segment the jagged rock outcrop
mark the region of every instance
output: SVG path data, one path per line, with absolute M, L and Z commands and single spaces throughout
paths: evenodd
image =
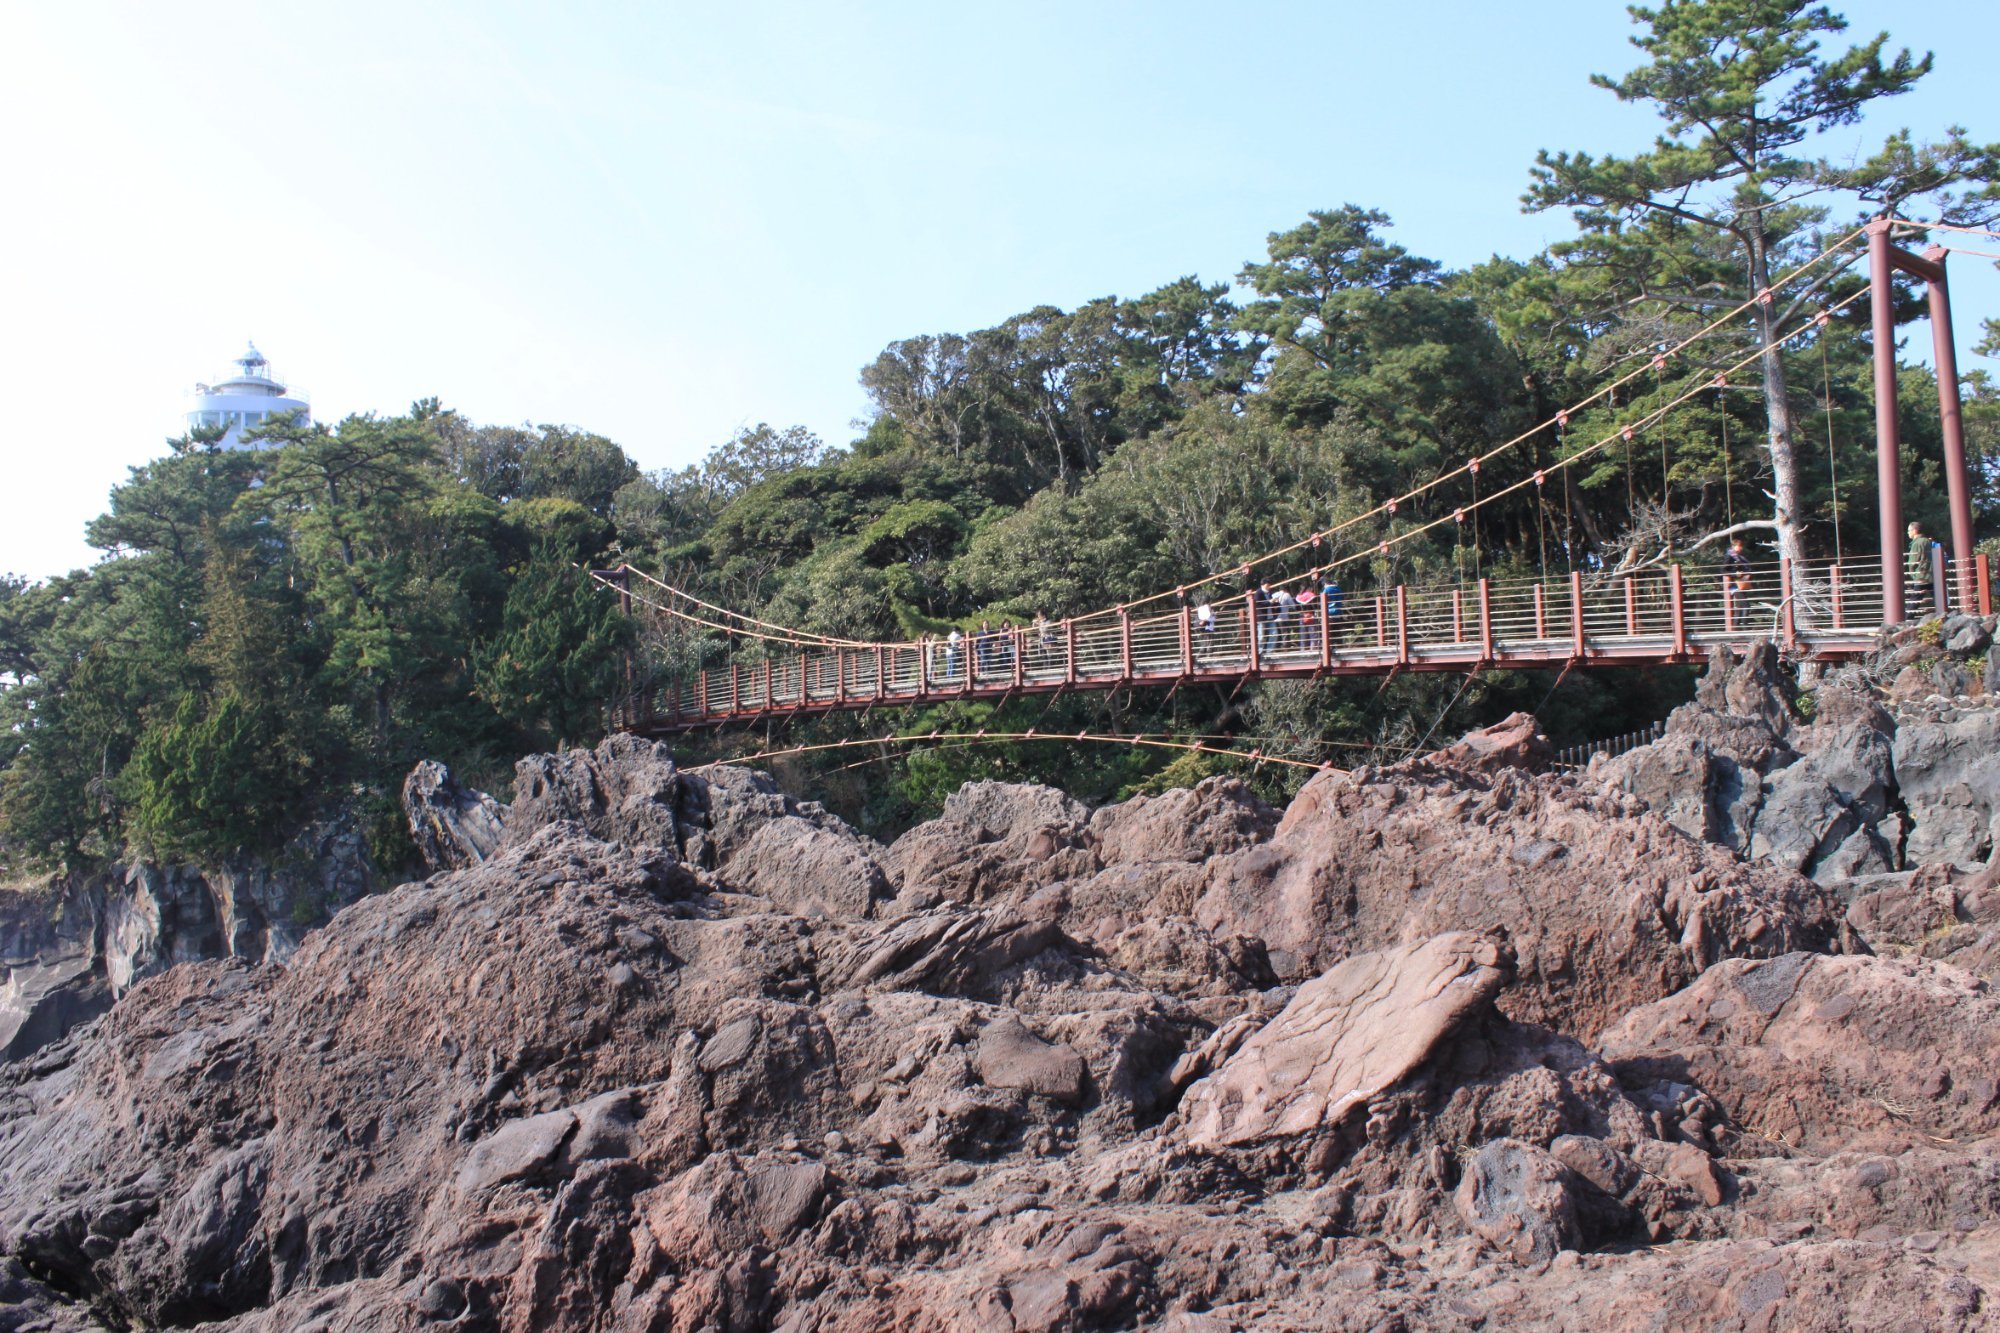
M 414 844 L 424 864 L 433 872 L 461 869 L 485 861 L 500 847 L 508 808 L 484 793 L 460 785 L 449 767 L 435 761 L 424 761 L 415 766 L 402 787 L 402 803 Z
M 1950 964 L 1796 952 L 1842 946 L 1839 903 L 1803 878 L 1694 841 L 1629 797 L 1542 772 L 1538 737 L 1517 722 L 1423 761 L 1310 781 L 1281 815 L 1229 781 L 1093 812 L 1044 789 L 989 785 L 884 850 L 754 772 L 681 768 L 663 748 L 628 740 L 526 761 L 499 840 L 481 860 L 351 903 L 279 965 L 197 960 L 145 978 L 99 1023 L 0 1070 L 0 1326 L 213 1325 L 241 1330 L 597 1327 L 830 1330 L 1518 1326 L 1656 1322 L 1724 1328 L 1772 1318 L 1973 1327 L 2000 1302 L 2000 1138 L 1975 1080 L 1993 1064 L 1991 997 Z M 1782 1099 L 1813 1127 L 1782 1149 L 1765 1140 Z M 1920 1082 L 1924 1043 L 1946 1054 L 1943 1091 Z M 1848 1113 L 1840 1090 L 1879 1097 L 1879 1118 Z M 1976 913 L 1983 889 L 1947 882 Z
M 1855 881 L 1847 919 L 1854 930 L 1880 955 L 1921 957 L 1945 962 L 2000 985 L 2000 867 L 1990 864 L 1970 874 L 1948 864 Z
M 1844 889 L 1874 876 L 1936 864 L 1980 866 L 1992 858 L 2000 806 L 2000 716 L 1986 692 L 1971 676 L 1967 658 L 1990 647 L 1992 623 L 1956 616 L 1896 629 L 1870 661 L 1839 671 L 1812 694 L 1812 721 L 1797 718 L 1771 645 L 1753 645 L 1740 660 L 1718 647 L 1694 701 L 1671 714 L 1662 740 L 1595 765 L 1592 775 L 1632 793 L 1683 831 Z

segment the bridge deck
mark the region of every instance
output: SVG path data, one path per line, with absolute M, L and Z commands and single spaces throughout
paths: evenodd
M 1318 601 L 1307 615 L 1256 625 L 1242 595 L 1214 603 L 1212 620 L 1188 605 L 1161 613 L 1121 612 L 1000 632 L 953 647 L 939 640 L 811 648 L 795 654 L 766 654 L 630 700 L 618 722 L 627 729 L 660 736 L 731 722 L 969 699 L 1000 700 L 1016 695 L 1289 678 L 1536 667 L 1646 666 L 1700 661 L 1714 645 L 1773 640 L 1817 660 L 1842 660 L 1865 654 L 1876 646 L 1883 607 L 1878 564 L 1871 562 L 1752 565 L 1750 588 L 1731 597 L 1719 572 L 1670 566 L 1635 574 L 1392 589 L 1360 597 L 1348 592 L 1335 614 Z M 1961 609 L 1991 609 L 1984 558 L 1956 589 Z

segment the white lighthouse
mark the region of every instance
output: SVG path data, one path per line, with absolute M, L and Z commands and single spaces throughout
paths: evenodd
M 251 342 L 245 354 L 235 360 L 239 373 L 219 383 L 195 385 L 193 408 L 186 415 L 186 426 L 190 433 L 201 427 L 221 427 L 226 430 L 220 442 L 224 448 L 252 448 L 255 444 L 241 440 L 242 433 L 281 413 L 298 412 L 301 423 L 310 421 L 309 398 L 303 390 L 288 387 L 273 377 L 266 359 Z

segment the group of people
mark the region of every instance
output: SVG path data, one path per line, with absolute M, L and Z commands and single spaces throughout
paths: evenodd
M 1343 590 L 1328 570 L 1312 569 L 1298 587 L 1251 580 L 1251 567 L 1242 567 L 1242 593 L 1221 599 L 1226 610 L 1219 613 L 1214 600 L 1201 600 L 1189 612 L 1196 661 L 1241 653 L 1243 642 L 1253 640 L 1258 659 L 1321 651 L 1323 641 L 1331 641 L 1344 608 Z M 1031 624 L 1019 626 L 1004 620 L 997 628 L 985 620 L 969 635 L 956 628 L 933 642 L 928 657 L 933 681 L 963 681 L 969 668 L 973 680 L 1001 680 L 1012 676 L 1020 665 L 1036 671 L 1061 662 L 1064 650 L 1056 624 L 1038 610 Z M 1733 535 L 1723 558 L 1722 581 L 1725 604 L 1732 618 L 1743 614 L 1754 585 L 1754 570 L 1742 537 Z M 1905 574 L 1913 599 L 1931 583 L 1934 542 L 1911 522 Z M 1222 629 L 1234 619 L 1242 637 Z
M 1250 583 L 1248 566 L 1243 568 L 1244 584 L 1242 618 L 1253 634 L 1260 659 L 1293 652 L 1319 652 L 1323 626 L 1330 637 L 1334 621 L 1343 613 L 1344 601 L 1341 585 L 1314 569 L 1296 590 L 1282 584 L 1274 589 L 1268 580 Z M 1218 616 L 1211 602 L 1202 602 L 1193 609 L 1197 657 L 1213 656 Z
M 1055 660 L 1057 650 L 1054 624 L 1039 610 L 1030 626 L 1017 626 L 1006 620 L 997 628 L 985 620 L 969 636 L 954 626 L 947 635 L 935 641 L 930 652 L 932 680 L 939 681 L 961 681 L 968 666 L 972 669 L 974 681 L 1009 678 L 1023 661 L 1033 669 Z

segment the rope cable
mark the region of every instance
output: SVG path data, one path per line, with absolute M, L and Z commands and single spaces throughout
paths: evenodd
M 1665 536 L 1668 553 L 1672 554 L 1674 537 L 1672 521 L 1670 474 L 1671 470 L 1670 454 L 1671 436 L 1670 432 L 1662 431 L 1660 436 L 1662 471 L 1662 507 Z M 1656 381 L 1656 394 L 1665 394 L 1664 372 L 1665 364 L 1665 353 L 1662 349 L 1653 361 Z
M 634 566 L 626 565 L 627 569 L 649 582 L 673 595 L 709 611 L 738 620 L 761 629 L 774 631 L 789 637 L 785 641 L 811 641 L 848 647 L 873 646 L 865 641 L 829 636 L 761 620 L 705 601 L 681 588 L 669 584 Z
M 1214 754 L 1257 762 L 1269 762 L 1315 771 L 1331 770 L 1331 763 L 1300 760 L 1266 754 L 1258 747 L 1246 752 L 1189 741 L 1177 741 L 1156 733 L 1130 735 L 1084 731 L 1074 732 L 982 732 L 973 739 L 993 742 L 1033 740 L 1116 744 Z M 866 737 L 803 745 L 710 761 L 698 768 L 759 763 L 795 755 L 889 743 L 922 743 L 958 737 L 935 731 L 923 735 Z
M 1697 396 L 1708 382 L 1677 395 L 1627 426 L 1619 427 L 1561 461 L 1556 468 L 1564 470 L 1604 450 L 1615 438 L 1628 440 L 1635 431 L 1645 429 L 1663 419 L 1669 410 Z M 885 645 L 857 642 L 831 644 L 818 640 L 807 640 L 788 634 L 766 634 L 718 624 L 631 593 L 634 598 L 682 620 L 743 637 L 806 647 L 854 647 L 858 648 L 922 646 L 906 644 Z M 1381 539 L 1374 547 L 1328 561 L 1321 571 L 1328 573 L 1363 559 L 1387 555 L 1394 546 L 1421 536 L 1445 522 L 1463 521 L 1463 510 L 1412 527 L 1393 537 Z M 1529 476 L 1477 499 L 1472 513 L 1536 482 Z M 1724 370 L 1722 377 L 1751 363 L 1764 354 L 1766 348 L 1754 348 Z M 1816 325 L 1809 322 L 1769 344 L 1778 347 L 1796 339 Z M 1829 317 L 1869 293 L 1864 286 L 1828 310 Z M 592 577 L 602 586 L 621 593 L 627 591 L 592 570 Z M 1477 458 L 1465 466 L 1477 483 Z M 1301 575 L 1279 581 L 1279 587 L 1296 581 Z M 1309 544 L 1304 541 L 1287 550 Z
M 1712 381 L 1703 382 L 1683 392 L 1631 424 L 1605 435 L 1569 457 L 1562 466 L 1568 466 L 1599 453 L 1629 432 L 1645 429 L 1665 417 L 1668 411 L 1697 397 Z M 1385 552 L 1387 548 L 1423 534 L 1452 519 L 1448 516 L 1415 526 L 1396 536 L 1379 542 L 1374 550 L 1360 552 L 1331 562 L 1327 568 L 1333 569 Z M 1480 503 L 1489 504 L 1534 483 L 1532 477 L 1524 478 L 1485 496 Z M 1757 347 L 1723 369 L 1723 376 L 1742 369 L 1763 355 L 1768 348 Z M 1869 294 L 1864 286 L 1831 308 L 1829 313 L 1836 313 Z M 1814 326 L 1809 322 L 1769 344 L 1776 347 L 1795 340 Z
M 1565 454 L 1567 414 L 1563 412 L 1557 419 L 1558 460 L 1556 466 L 1561 472 L 1565 512 L 1564 525 L 1564 548 L 1568 572 L 1575 573 L 1575 549 L 1573 527 L 1573 478 L 1567 470 L 1569 460 Z

